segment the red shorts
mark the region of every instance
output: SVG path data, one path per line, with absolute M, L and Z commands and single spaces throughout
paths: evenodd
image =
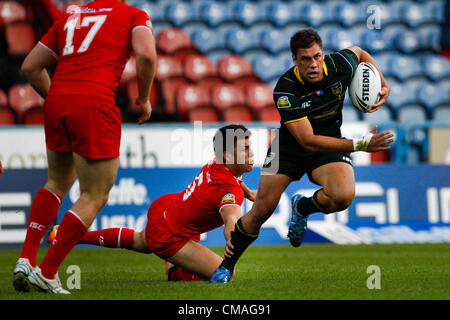
M 111 158 L 119 156 L 121 133 L 121 116 L 119 108 L 115 106 L 113 102 L 99 96 L 77 95 L 70 95 L 64 96 L 54 95 L 50 95 L 46 98 L 45 105 L 45 119 L 44 123 L 47 148 L 53 151 L 60 152 L 74 152 L 86 158 L 91 159 Z
M 183 237 L 179 237 L 173 234 L 169 229 L 164 214 L 174 194 L 167 194 L 156 199 L 151 205 L 148 211 L 148 219 L 145 232 L 147 245 L 151 252 L 163 259 L 167 259 L 175 255 L 189 240 L 200 241 L 200 234 L 191 238 Z

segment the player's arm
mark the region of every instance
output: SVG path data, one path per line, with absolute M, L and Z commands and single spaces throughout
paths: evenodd
M 228 243 L 231 238 L 231 233 L 234 229 L 234 227 L 237 221 L 241 216 L 241 210 L 240 206 L 236 205 L 226 205 L 228 206 L 223 206 L 220 211 L 220 214 L 224 223 L 224 237 Z
M 392 132 L 388 131 L 377 133 L 377 127 L 371 130 L 370 133 L 360 139 L 344 139 L 332 137 L 317 135 L 314 134 L 311 124 L 307 117 L 305 117 L 297 121 L 291 122 L 285 124 L 288 129 L 298 142 L 306 151 L 311 152 L 336 153 L 347 153 L 355 151 L 360 151 L 375 152 L 390 149 L 389 143 L 393 143 L 393 136 Z
M 256 194 L 257 192 L 258 191 L 249 189 L 247 185 L 242 181 L 241 182 L 241 187 L 243 190 L 245 198 L 246 198 L 251 201 L 255 201 L 256 197 Z
M 345 49 L 352 51 L 358 58 L 359 62 L 367 62 L 375 66 L 379 73 L 381 78 L 381 85 L 380 98 L 379 102 L 374 104 L 372 109 L 368 112 L 373 112 L 375 111 L 382 105 L 386 102 L 390 92 L 390 87 L 377 64 L 373 58 L 369 53 L 357 46 L 353 46 Z
M 53 52 L 39 43 L 31 50 L 31 51 L 26 57 L 21 67 L 22 71 L 28 80 L 31 86 L 45 99 L 50 89 L 51 81 L 48 73 L 46 68 L 56 63 L 57 62 L 57 58 Z
M 154 79 L 156 68 L 156 52 L 154 36 L 151 30 L 147 28 L 135 28 L 132 33 L 132 47 L 136 56 L 136 71 L 138 87 L 138 96 L 136 103 L 142 109 L 142 114 L 138 121 L 139 125 L 150 119 L 152 108 L 149 100 L 150 96 L 150 90 Z

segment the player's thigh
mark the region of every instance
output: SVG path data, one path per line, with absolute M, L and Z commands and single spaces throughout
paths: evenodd
M 100 159 L 89 159 L 73 152 L 73 156 L 78 177 L 80 185 L 80 192 L 95 196 L 93 197 L 107 195 L 112 187 L 116 178 L 118 169 L 119 161 L 119 157 Z
M 194 241 L 189 240 L 178 252 L 168 259 L 173 264 L 180 266 L 205 278 L 210 278 L 214 272 L 219 266 L 222 262 L 223 259 L 217 254 L 212 251 L 206 247 Z
M 44 187 L 57 194 L 60 196 L 64 197 L 70 188 L 73 184 L 76 178 L 76 172 L 72 152 L 59 152 L 53 151 L 47 148 L 48 170 L 48 177 L 46 185 Z
M 340 202 L 348 202 L 353 200 L 355 192 L 355 179 L 353 167 L 349 164 L 345 162 L 333 162 L 322 165 L 311 172 L 311 176 L 314 181 L 323 187 L 323 189 L 326 195 Z
M 275 210 L 276 206 L 277 206 L 282 194 L 288 186 L 292 180 L 289 176 L 282 174 L 263 174 L 261 176 L 256 197 L 254 204 L 255 209 L 258 210 L 266 209 L 271 210 Z

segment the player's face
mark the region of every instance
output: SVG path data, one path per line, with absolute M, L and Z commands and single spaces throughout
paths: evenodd
M 323 64 L 324 54 L 322 48 L 315 42 L 311 47 L 307 48 L 302 48 L 298 49 L 296 56 L 293 56 L 293 60 L 296 66 L 298 66 L 299 72 L 301 77 L 305 82 L 314 83 L 322 80 L 323 76 Z
M 241 172 L 243 173 L 252 171 L 253 167 L 254 159 L 254 154 L 252 149 L 251 148 L 250 140 L 251 139 L 247 138 L 243 140 L 238 140 L 235 147 L 235 165 L 239 166 Z

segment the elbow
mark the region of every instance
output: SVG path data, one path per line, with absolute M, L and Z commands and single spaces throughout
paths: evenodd
M 25 60 L 22 64 L 21 66 L 21 70 L 24 75 L 28 78 L 29 78 L 29 75 L 33 73 L 34 69 L 32 65 Z
M 304 150 L 308 152 L 315 152 L 319 151 L 314 141 L 313 136 L 309 137 L 307 137 L 303 139 L 302 139 L 301 143 L 300 143 Z
M 150 50 L 140 51 L 142 52 L 136 52 L 136 58 L 140 60 L 153 65 L 156 64 L 156 51 L 152 49 L 148 49 Z

